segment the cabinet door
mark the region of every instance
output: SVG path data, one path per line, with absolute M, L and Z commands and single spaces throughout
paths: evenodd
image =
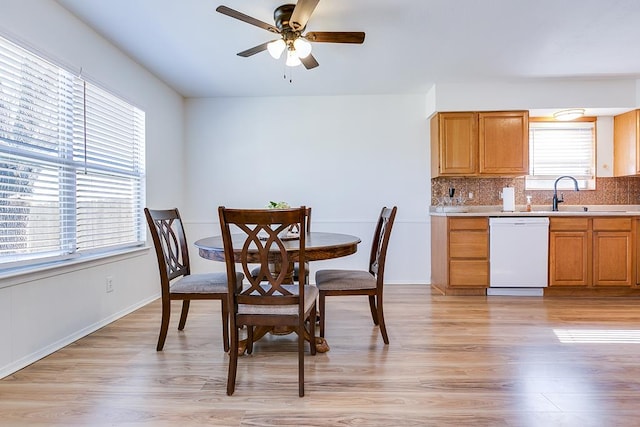
M 529 174 L 529 158 L 528 112 L 524 111 L 517 112 L 484 112 L 478 113 L 479 125 L 479 173 L 482 174 L 503 176 L 508 175 L 520 176 Z
M 477 174 L 477 155 L 478 151 L 477 114 L 470 112 L 439 113 L 431 119 L 432 158 L 434 162 L 437 158 L 437 164 L 432 163 L 432 176 L 468 176 Z
M 614 176 L 624 176 L 640 174 L 640 139 L 639 130 L 640 124 L 640 110 L 634 110 L 614 117 Z
M 549 286 L 586 286 L 590 283 L 589 276 L 589 233 L 586 231 L 551 231 L 550 236 L 549 273 Z
M 632 233 L 629 231 L 594 231 L 593 236 L 593 261 L 594 273 L 593 282 L 594 286 L 630 286 L 633 280 L 632 273 Z

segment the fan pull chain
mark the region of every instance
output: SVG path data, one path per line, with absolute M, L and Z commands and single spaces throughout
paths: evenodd
M 288 67 L 285 65 L 283 76 L 283 79 L 289 79 L 289 83 L 292 84 L 293 82 L 293 75 L 292 77 L 293 71 L 293 67 Z M 289 77 L 287 77 L 287 67 L 289 70 Z

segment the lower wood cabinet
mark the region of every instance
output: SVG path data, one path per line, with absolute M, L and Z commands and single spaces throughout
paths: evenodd
M 549 286 L 587 286 L 590 282 L 591 233 L 588 218 L 557 218 L 551 217 L 550 221 L 549 248 Z
M 630 286 L 636 283 L 633 258 L 634 251 L 633 218 L 625 218 L 594 217 L 590 218 L 576 217 L 564 218 L 550 217 L 549 286 L 576 286 L 589 287 Z
M 445 294 L 475 294 L 482 295 L 489 284 L 489 230 L 487 217 L 442 217 L 434 216 L 431 221 L 432 227 L 432 244 L 431 251 L 432 255 L 431 284 Z
M 579 296 L 602 295 L 636 295 L 640 289 L 640 254 L 636 246 L 640 239 L 640 217 L 577 216 L 573 217 L 551 216 L 549 228 L 549 287 L 544 290 L 545 295 L 568 295 Z M 431 284 L 433 289 L 447 295 L 484 295 L 489 285 L 489 230 L 488 217 L 454 216 L 431 216 Z

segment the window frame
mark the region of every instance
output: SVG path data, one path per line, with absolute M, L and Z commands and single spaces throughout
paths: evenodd
M 529 164 L 529 172 L 531 173 L 535 165 L 533 157 L 535 155 L 534 142 L 531 133 L 531 125 L 537 123 L 555 123 L 559 125 L 570 125 L 580 123 L 591 123 L 591 128 L 592 142 L 590 152 L 591 163 L 590 168 L 591 174 L 572 174 L 578 181 L 580 190 L 596 190 L 597 162 L 597 117 L 591 116 L 586 116 L 569 121 L 560 121 L 553 118 L 541 117 L 530 117 L 529 122 L 530 129 L 529 134 L 530 139 L 529 144 L 529 151 L 530 155 Z M 553 182 L 560 176 L 570 174 L 559 170 L 557 174 L 549 175 L 525 175 L 525 190 L 530 191 L 538 191 L 553 190 Z M 562 181 L 558 183 L 558 189 L 566 189 L 573 188 L 573 183 Z
M 146 244 L 146 224 L 143 214 L 146 186 L 145 148 L 146 140 L 146 114 L 134 104 L 108 89 L 68 70 L 34 50 L 0 34 L 0 179 L 0 185 L 4 186 L 0 194 L 0 268 L 5 274 L 86 259 L 93 259 L 137 250 Z M 34 113 L 44 102 L 42 97 L 58 93 L 59 99 L 48 104 L 50 110 L 40 117 Z M 54 202 L 47 204 L 40 201 L 44 196 L 37 191 L 47 179 L 49 196 Z M 35 235 L 51 233 L 47 239 L 58 243 L 41 243 Z M 87 244 L 81 247 L 79 230 L 86 228 Z M 17 221 L 14 215 L 21 209 L 26 212 L 25 220 Z M 47 141 L 42 139 L 48 130 L 41 130 L 43 124 L 52 125 Z M 126 213 L 109 214 L 109 208 L 121 209 L 126 206 Z M 19 181 L 27 181 L 25 188 L 32 188 L 31 192 L 19 190 Z M 83 211 L 78 200 L 89 200 Z M 53 225 L 39 226 L 34 224 L 48 221 Z M 45 216 L 57 209 L 60 215 Z M 121 228 L 118 221 L 123 215 L 125 222 Z M 40 77 L 40 72 L 47 73 L 47 80 Z M 103 230 L 101 239 L 95 230 Z M 106 225 L 108 219 L 117 225 Z M 80 216 L 86 227 L 78 223 Z M 26 237 L 16 238 L 22 231 Z M 35 214 L 40 209 L 48 213 Z M 87 94 L 96 97 L 89 100 Z M 115 236 L 111 241 L 106 236 Z M 26 224 L 22 228 L 17 222 Z

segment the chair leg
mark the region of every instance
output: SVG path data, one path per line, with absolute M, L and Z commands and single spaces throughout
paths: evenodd
M 238 351 L 236 350 L 234 351 L 229 351 L 229 365 L 227 387 L 227 395 L 231 396 L 234 392 L 235 388 L 236 376 L 237 371 Z M 234 321 L 231 321 L 231 349 L 237 349 L 239 345 L 239 331 Z
M 305 342 L 304 333 L 304 319 L 298 319 L 298 347 L 299 381 L 299 396 L 302 397 L 304 396 L 304 340 Z
M 225 352 L 229 352 L 229 313 L 228 302 L 226 297 L 221 298 L 222 325 L 223 323 L 223 347 Z
M 178 330 L 183 330 L 185 326 L 189 309 L 190 305 L 190 300 L 183 300 L 182 308 L 181 313 L 180 319 L 178 327 Z
M 170 317 L 170 312 L 171 302 L 168 298 L 164 299 L 163 297 L 162 306 L 162 313 L 161 326 L 157 346 L 156 350 L 161 352 L 164 346 L 168 330 L 169 323 Z
M 317 313 L 316 307 L 314 303 L 314 305 L 309 316 L 309 334 L 310 352 L 311 356 L 316 354 L 315 326 L 315 321 Z
M 324 338 L 325 334 L 325 295 L 321 290 L 319 293 L 319 310 L 320 320 L 319 324 L 320 328 L 320 337 Z
M 378 295 L 377 302 L 377 314 L 379 321 L 380 329 L 383 339 L 384 343 L 388 345 L 389 344 L 389 340 L 385 324 L 384 317 L 383 308 L 382 295 Z
M 370 295 L 368 296 L 369 300 L 369 303 L 372 317 L 374 325 L 378 325 L 379 323 L 379 319 L 377 314 L 376 303 L 376 299 L 375 295 Z
M 252 354 L 254 338 L 254 326 L 252 325 L 247 325 L 247 350 L 247 354 Z

